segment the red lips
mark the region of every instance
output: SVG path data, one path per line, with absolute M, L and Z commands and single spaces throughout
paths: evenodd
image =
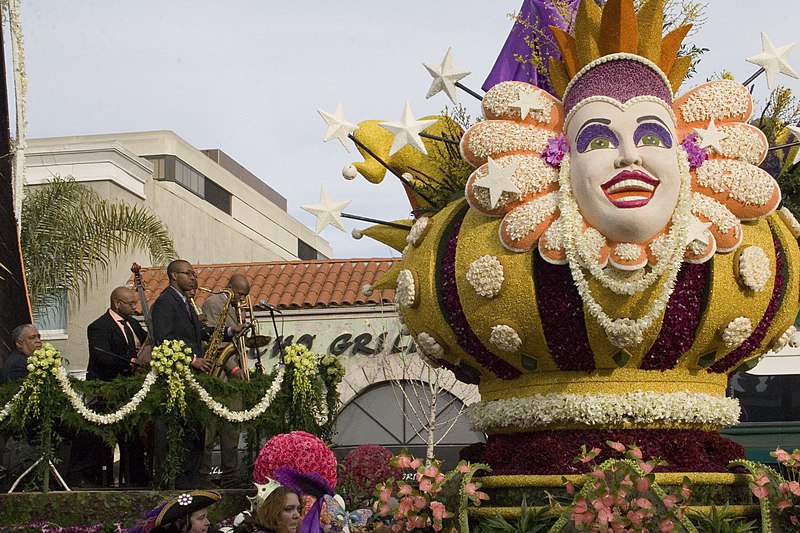
M 609 200 L 615 207 L 622 208 L 632 208 L 641 207 L 647 205 L 652 198 L 660 182 L 657 180 L 638 170 L 625 170 L 616 175 L 616 176 L 601 186 L 601 188 Z

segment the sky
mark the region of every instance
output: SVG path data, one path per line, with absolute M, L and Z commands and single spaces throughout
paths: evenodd
M 341 169 L 360 158 L 352 145 L 349 155 L 338 141 L 321 142 L 327 128 L 317 109 L 333 112 L 340 101 L 348 121 L 355 123 L 370 119 L 398 121 L 408 101 L 416 117 L 439 114 L 450 102 L 444 92 L 425 100 L 432 79 L 421 63 L 440 64 L 449 46 L 453 48 L 455 67 L 473 72 L 461 82 L 478 93 L 514 22 L 508 14 L 520 8 L 521 0 L 408 0 L 401 2 L 369 0 L 310 1 L 242 0 L 225 2 L 205 0 L 77 0 L 70 2 L 22 0 L 21 13 L 28 85 L 27 104 L 28 134 L 30 138 L 170 129 L 199 149 L 220 148 L 288 199 L 288 212 L 312 229 L 316 218 L 299 207 L 320 202 L 320 186 L 325 186 L 332 201 L 351 200 L 346 213 L 386 220 L 409 218 L 409 207 L 399 183 L 390 175 L 378 186 L 359 177 L 351 182 L 342 179 Z M 795 41 L 799 19 L 796 0 L 708 0 L 706 24 L 688 40 L 711 50 L 703 56 L 697 76 L 685 84 L 682 91 L 727 68 L 742 81 L 758 69 L 743 59 L 761 52 L 761 30 L 779 47 Z M 347 233 L 329 226 L 321 234 L 333 246 L 334 258 L 392 257 L 400 254 L 368 238 L 353 240 L 349 231 L 369 224 L 344 219 Z M 480 114 L 479 101 L 461 91 L 457 97 L 473 117 Z M 765 75 L 755 82 L 754 98 L 763 101 L 769 94 Z M 800 82 L 783 76 L 778 82 L 800 92 Z M 800 50 L 788 60 L 800 72 Z

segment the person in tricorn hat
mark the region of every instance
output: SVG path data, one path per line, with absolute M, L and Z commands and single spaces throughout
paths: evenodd
M 201 490 L 193 490 L 176 496 L 154 508 L 139 519 L 129 533 L 207 533 L 217 531 L 212 527 L 207 515 L 207 508 L 221 499 L 221 495 L 215 491 Z

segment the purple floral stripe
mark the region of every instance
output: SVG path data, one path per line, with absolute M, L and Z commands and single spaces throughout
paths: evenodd
M 561 371 L 595 371 L 595 364 L 585 325 L 582 301 L 578 293 L 568 267 L 560 265 L 554 265 L 544 261 L 538 253 L 534 251 L 534 268 L 537 292 L 537 305 L 549 351 Z
M 442 274 L 441 299 L 449 315 L 450 325 L 460 347 L 480 364 L 502 379 L 510 380 L 520 376 L 521 372 L 488 350 L 481 342 L 470 326 L 461 304 L 457 289 L 455 269 L 455 259 L 459 232 L 463 221 L 459 221 L 454 226 L 448 240 L 444 255 L 440 259 Z
M 760 346 L 778 310 L 784 288 L 783 255 L 779 242 L 773 234 L 773 242 L 775 250 L 776 264 L 776 273 L 772 296 L 765 313 L 751 335 L 736 349 L 710 367 L 708 371 L 718 373 L 727 372 L 740 363 L 743 359 Z
M 677 277 L 675 288 L 666 307 L 662 327 L 655 342 L 643 359 L 641 368 L 645 370 L 658 370 L 663 371 L 675 367 L 681 355 L 690 349 L 695 339 L 695 335 L 702 316 L 705 290 L 708 279 L 708 271 L 707 264 L 698 264 L 684 263 Z

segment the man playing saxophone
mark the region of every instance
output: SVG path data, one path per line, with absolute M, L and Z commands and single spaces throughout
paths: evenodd
M 240 431 L 217 420 L 213 420 L 206 428 L 206 434 L 201 477 L 209 482 L 212 465 L 212 452 L 218 438 L 221 456 L 221 477 L 220 484 L 222 488 L 235 488 L 239 483 L 239 451 Z M 231 276 L 226 291 L 209 296 L 203 304 L 202 310 L 211 325 L 217 324 L 226 328 L 233 328 L 241 323 L 241 308 L 248 305 L 250 282 L 244 275 L 236 273 Z M 211 372 L 222 380 L 235 379 L 247 379 L 246 354 L 238 349 L 226 350 L 228 343 L 221 343 L 214 351 L 218 353 L 232 353 L 227 360 L 217 360 L 214 364 L 222 364 L 221 372 Z M 241 397 L 237 397 L 232 403 L 232 408 L 241 410 Z M 207 357 L 211 358 L 215 356 L 207 346 Z

